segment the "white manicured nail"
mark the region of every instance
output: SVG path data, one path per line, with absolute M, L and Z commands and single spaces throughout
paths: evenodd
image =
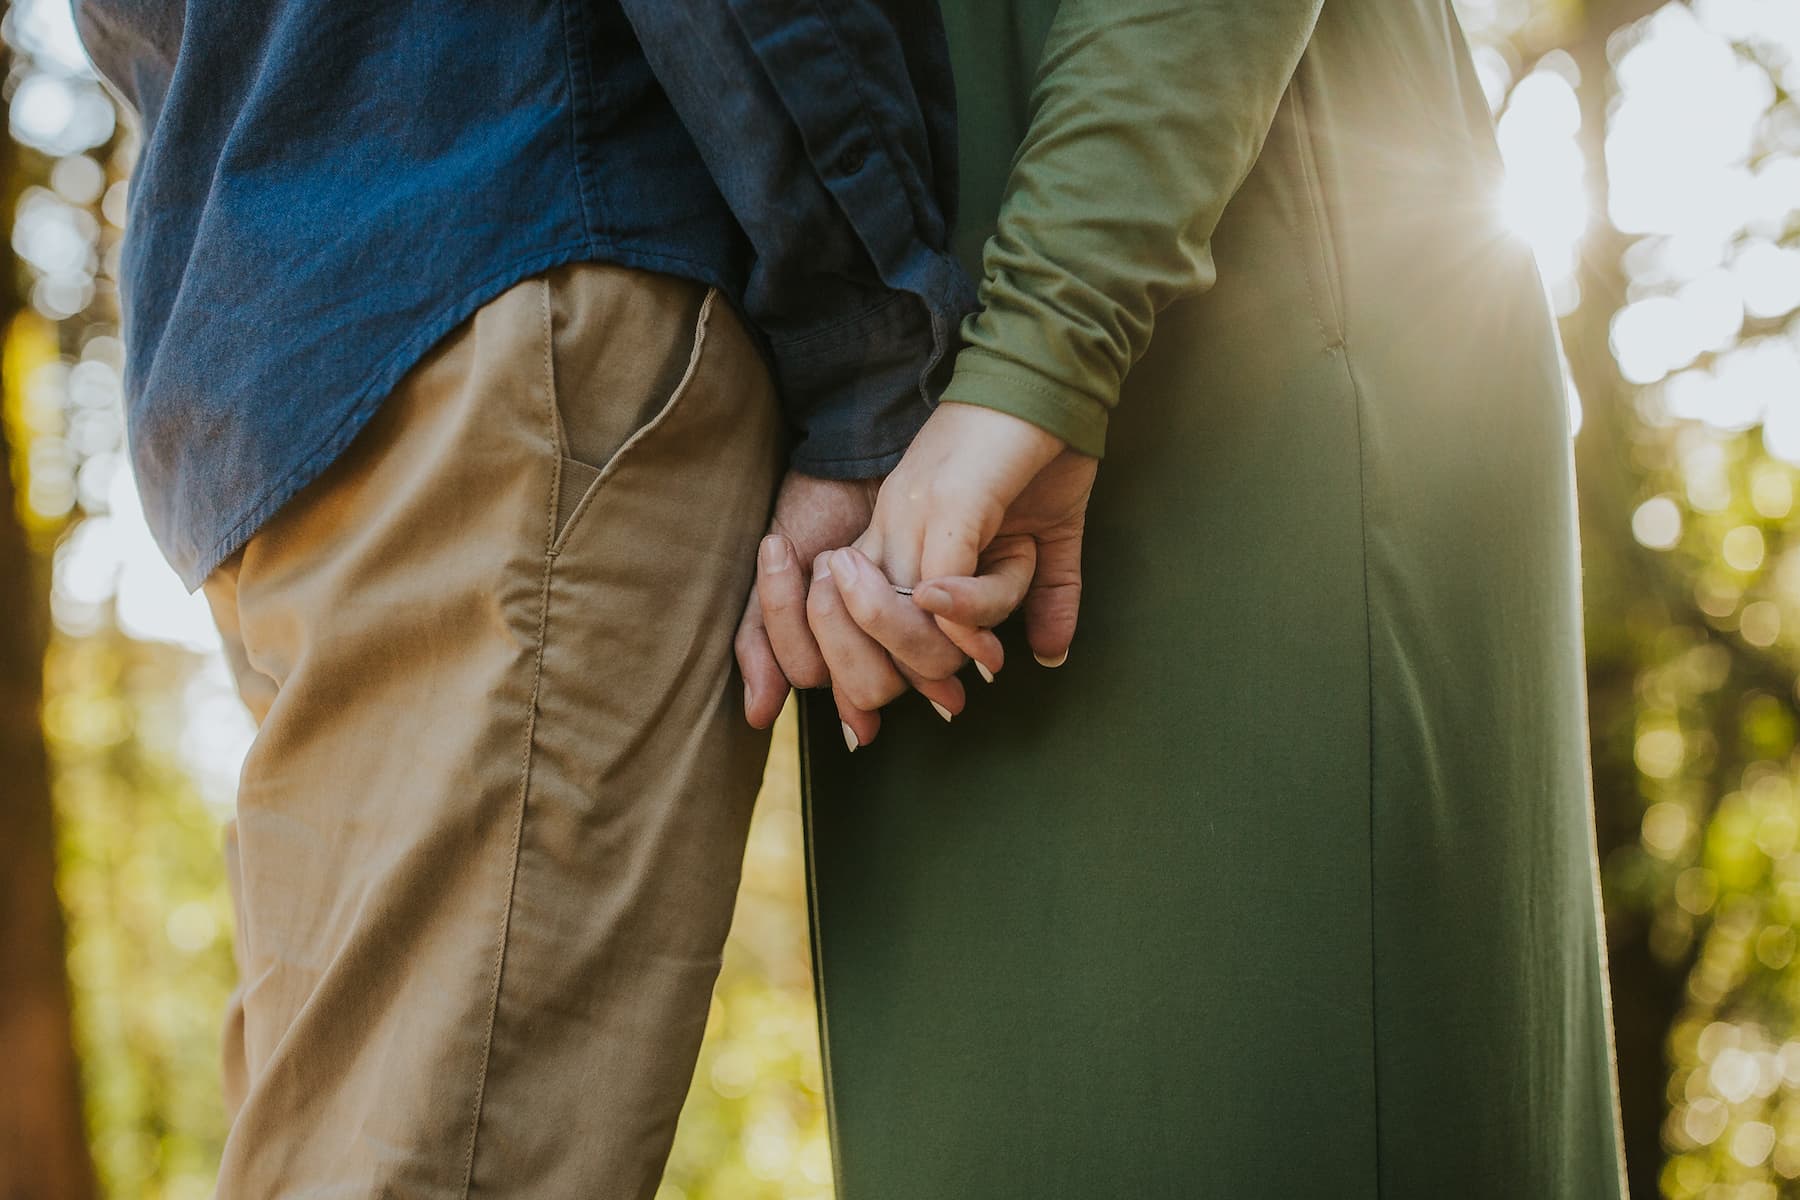
M 840 722 L 847 748 L 852 753 L 859 748 L 859 742 L 853 728 L 846 722 Z
M 953 721 L 953 714 L 946 706 L 934 700 L 930 700 L 931 705 L 942 719 L 947 723 Z
M 1068 651 L 1066 647 L 1062 654 L 1053 660 L 1045 657 L 1034 652 L 1034 659 L 1042 666 L 1049 668 L 1056 668 L 1061 666 L 1067 661 Z
M 975 663 L 978 673 L 985 682 L 990 684 L 994 682 L 995 678 L 994 673 L 983 663 L 976 659 Z

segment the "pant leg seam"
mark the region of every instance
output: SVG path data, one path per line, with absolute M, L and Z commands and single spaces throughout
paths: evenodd
M 492 1053 L 512 911 L 516 893 L 524 817 L 528 799 L 542 675 L 553 567 L 558 493 L 560 486 L 560 457 L 553 455 L 551 484 L 547 499 L 545 549 L 540 579 L 538 612 L 529 703 L 527 709 L 506 894 L 494 958 L 492 983 L 465 1156 L 461 1196 L 467 1200 L 472 1186 L 472 1173 Z M 552 338 L 552 321 L 548 280 L 541 280 L 542 294 L 544 382 L 552 430 L 557 419 Z

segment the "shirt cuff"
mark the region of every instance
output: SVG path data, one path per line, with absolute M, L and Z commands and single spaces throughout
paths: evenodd
M 770 348 L 778 390 L 789 405 L 789 419 L 801 435 L 790 456 L 790 466 L 803 473 L 830 479 L 864 479 L 882 477 L 896 464 L 933 409 L 931 391 L 924 382 L 941 353 L 932 317 L 918 296 L 899 291 L 852 320 L 790 340 L 771 339 Z
M 1109 409 L 1100 400 L 1009 359 L 968 346 L 958 355 L 953 376 L 940 401 L 944 403 L 965 403 L 1008 413 L 1050 432 L 1078 452 L 1098 458 L 1103 456 Z

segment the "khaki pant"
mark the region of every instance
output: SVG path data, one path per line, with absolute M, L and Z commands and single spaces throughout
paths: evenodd
M 233 1117 L 218 1184 L 222 1197 L 649 1197 L 656 1189 L 701 1038 L 740 871 L 746 828 L 768 742 L 743 720 L 730 647 L 780 469 L 780 421 L 763 363 L 728 305 L 696 283 L 587 263 L 522 282 L 487 305 L 414 370 L 348 452 L 204 585 L 259 731 L 245 764 L 228 858 L 238 906 L 241 985 L 226 1027 L 226 1086 Z

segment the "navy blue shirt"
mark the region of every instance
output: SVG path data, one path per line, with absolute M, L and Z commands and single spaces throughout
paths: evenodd
M 953 109 L 947 51 L 932 0 L 306 0 L 76 0 L 77 23 L 93 61 L 141 117 L 141 150 L 132 182 L 122 267 L 126 410 L 133 463 L 152 531 L 190 589 L 335 459 L 424 352 L 486 301 L 520 279 L 565 261 L 606 260 L 719 285 L 762 338 L 796 434 L 795 467 L 832 478 L 876 477 L 893 465 L 928 411 L 974 289 L 947 250 L 955 191 Z

